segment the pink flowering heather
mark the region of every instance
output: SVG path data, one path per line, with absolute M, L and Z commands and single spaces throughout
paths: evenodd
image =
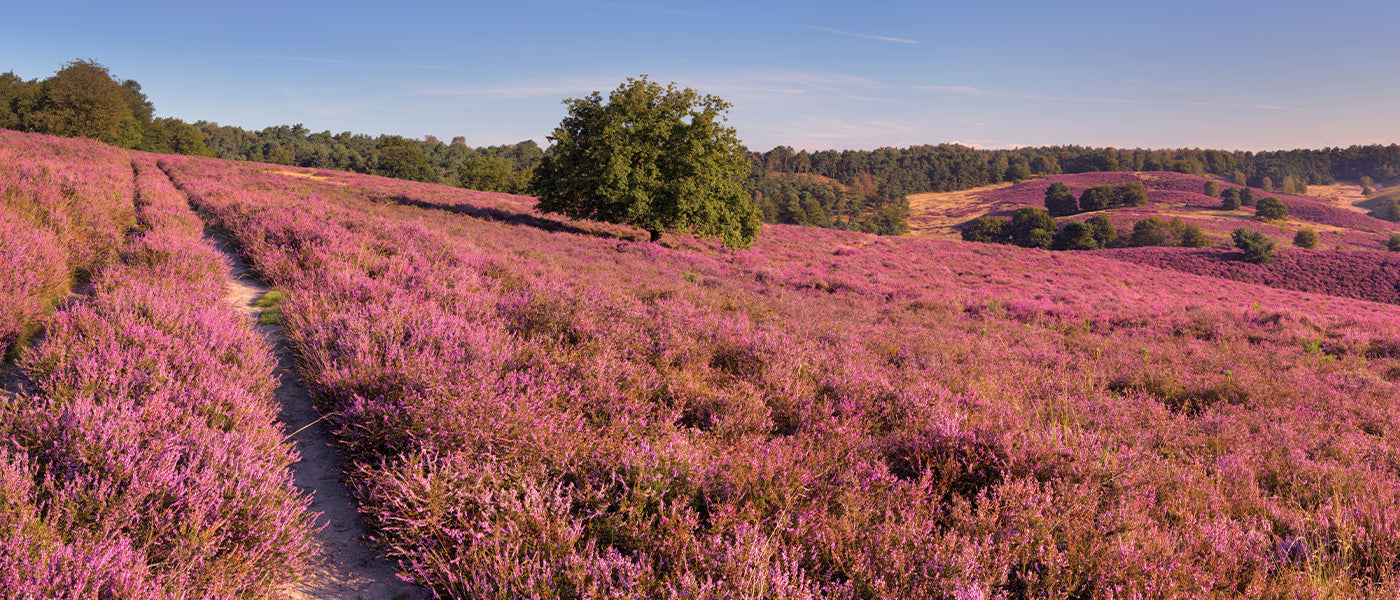
M 409 575 L 442 597 L 1123 598 L 1386 597 L 1400 593 L 1400 473 L 1391 467 L 1399 421 L 1400 320 L 1391 304 L 1291 291 L 1124 262 L 1103 256 L 770 225 L 744 252 L 679 235 L 662 245 L 629 241 L 630 230 L 533 214 L 527 200 L 368 177 L 321 173 L 323 180 L 278 173 L 285 168 L 173 157 L 160 162 L 197 207 L 224 229 L 259 272 L 288 293 L 282 312 L 313 394 L 335 425 L 353 487 L 382 544 Z
M 128 187 L 121 191 L 94 189 L 91 196 L 123 198 L 136 217 L 110 262 L 95 270 L 92 293 L 45 319 L 45 341 L 23 353 L 20 363 L 37 388 L 34 394 L 5 398 L 0 404 L 0 588 L 6 598 L 259 598 L 304 568 L 309 552 L 310 523 L 306 499 L 296 492 L 288 467 L 294 457 L 274 418 L 272 358 L 267 347 L 222 299 L 226 267 L 200 237 L 202 226 L 151 158 L 131 152 L 107 156 L 97 169 L 124 170 Z M 17 153 L 50 152 L 89 157 L 100 144 L 28 136 L 4 147 Z
M 4 356 L 11 345 L 37 330 L 39 321 L 66 292 L 77 278 L 84 278 L 113 259 L 122 234 L 132 221 L 132 170 L 123 151 L 85 141 L 0 130 L 0 357 Z

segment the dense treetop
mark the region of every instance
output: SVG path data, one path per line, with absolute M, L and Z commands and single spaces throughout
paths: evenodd
M 759 213 L 739 183 L 749 170 L 742 145 L 734 129 L 723 124 L 729 104 L 718 97 L 671 85 L 665 87 L 645 78 L 629 79 L 605 99 L 598 91 L 583 98 L 566 100 L 570 112 L 549 137 L 553 145 L 535 171 L 531 186 L 539 197 L 538 209 L 570 216 L 632 225 L 649 231 L 654 242 L 663 232 L 679 230 L 721 239 L 729 247 L 748 247 L 758 232 Z

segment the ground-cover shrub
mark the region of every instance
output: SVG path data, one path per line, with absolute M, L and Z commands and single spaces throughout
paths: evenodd
M 135 176 L 136 225 L 120 247 L 120 259 L 94 273 L 92 295 L 55 313 L 46 321 L 47 339 L 24 353 L 19 362 L 37 388 L 34 394 L 0 399 L 0 550 L 0 583 L 8 597 L 179 598 L 260 598 L 303 569 L 309 554 L 310 521 L 306 500 L 294 488 L 288 468 L 294 456 L 275 421 L 271 356 L 265 344 L 222 298 L 226 269 L 219 254 L 200 239 L 201 225 L 150 157 L 132 154 L 122 166 Z
M 0 358 L 4 358 L 13 346 L 36 331 L 42 318 L 78 279 L 84 279 L 114 258 L 121 236 L 132 220 L 132 173 L 126 153 L 88 140 L 56 138 L 0 130 Z
M 1387 369 L 1400 367 L 1383 349 L 1400 342 L 1393 306 L 1229 282 L 1093 256 L 770 225 L 745 252 L 679 236 L 666 246 L 628 241 L 624 232 L 577 222 L 535 222 L 523 202 L 368 178 L 309 179 L 216 161 L 170 158 L 165 166 L 261 272 L 286 293 L 282 315 L 318 401 L 336 425 L 357 495 L 380 537 L 410 575 L 447 597 L 643 597 L 1293 597 L 1327 588 L 1337 597 L 1374 597 L 1396 592 L 1400 538 L 1385 518 L 1400 489 L 1388 434 L 1400 426 Z

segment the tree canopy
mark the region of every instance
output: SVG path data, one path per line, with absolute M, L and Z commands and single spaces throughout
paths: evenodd
M 680 230 L 719 239 L 731 247 L 748 247 L 759 231 L 760 213 L 740 184 L 750 168 L 746 153 L 734 130 L 723 123 L 730 104 L 717 97 L 671 84 L 664 87 L 643 77 L 630 78 L 605 99 L 598 91 L 584 98 L 565 100 L 570 111 L 549 138 L 553 144 L 535 171 L 532 187 L 539 197 L 539 209 L 575 217 L 627 224 L 647 230 L 655 242 L 663 232 Z

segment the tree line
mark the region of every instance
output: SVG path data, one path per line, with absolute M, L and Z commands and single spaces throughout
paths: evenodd
M 751 169 L 743 184 L 766 222 L 850 229 L 885 234 L 907 233 L 908 194 L 953 191 L 1047 175 L 1099 171 L 1167 171 L 1221 175 L 1238 185 L 1295 194 L 1305 193 L 1308 185 L 1326 184 L 1342 179 L 1382 180 L 1400 176 L 1400 145 L 1261 152 L 1185 149 L 1152 150 L 1061 146 L 982 151 L 953 143 L 870 150 L 795 151 L 784 145 L 765 152 L 747 151 Z M 455 185 L 487 191 L 530 194 L 531 174 L 547 152 L 530 139 L 510 145 L 471 147 L 461 135 L 446 143 L 430 135 L 418 140 L 390 135 L 313 132 L 299 124 L 274 126 L 255 131 L 209 122 L 154 117 L 154 107 L 135 80 L 115 78 L 105 67 L 88 59 L 70 62 L 49 79 L 24 81 L 12 72 L 0 74 L 0 127 L 55 135 L 88 137 L 118 146 L 155 152 L 190 154 L 316 168 L 333 169 Z

